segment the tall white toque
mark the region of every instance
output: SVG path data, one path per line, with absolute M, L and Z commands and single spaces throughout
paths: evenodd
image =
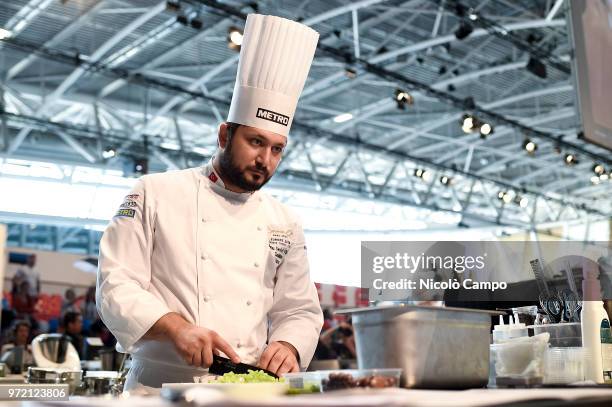
M 234 91 L 227 121 L 267 130 L 287 137 L 291 126 L 299 97 L 303 89 L 314 55 L 319 36 L 317 32 L 306 25 L 279 17 L 255 14 L 249 14 L 246 21 Z

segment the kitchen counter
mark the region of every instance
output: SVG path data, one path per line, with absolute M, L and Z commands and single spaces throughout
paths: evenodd
M 270 406 L 274 407 L 287 406 L 303 407 L 308 406 L 334 407 L 338 406 L 357 407 L 393 406 L 402 407 L 482 407 L 486 406 L 523 407 L 580 406 L 609 407 L 612 403 L 612 388 L 550 388 L 546 389 L 475 389 L 460 391 L 399 389 L 365 390 L 351 390 L 331 392 L 323 394 L 281 397 L 264 400 L 250 399 L 250 400 L 210 399 L 207 403 L 205 395 L 199 405 L 208 406 L 230 405 L 235 406 Z M 80 397 L 73 397 L 70 402 L 22 402 L 21 405 L 34 407 L 43 406 L 76 406 L 99 407 L 164 407 L 182 405 L 172 403 L 159 396 L 137 396 L 128 398 Z

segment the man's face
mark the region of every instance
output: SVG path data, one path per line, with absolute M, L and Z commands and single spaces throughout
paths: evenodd
M 68 333 L 71 334 L 80 334 L 82 330 L 82 317 L 80 316 L 73 322 L 68 324 L 67 329 Z
M 219 163 L 221 172 L 233 186 L 245 192 L 258 190 L 269 181 L 276 170 L 281 159 L 286 143 L 286 138 L 278 134 L 248 126 L 240 125 L 233 133 L 229 142 L 225 136 L 223 127 L 220 133 L 220 140 L 221 152 L 219 156 Z
M 30 331 L 28 327 L 24 325 L 20 325 L 16 331 L 15 336 L 15 340 L 17 344 L 23 344 L 27 343 Z

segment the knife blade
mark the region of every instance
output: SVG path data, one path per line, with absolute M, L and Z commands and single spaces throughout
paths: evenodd
M 278 376 L 270 371 L 251 365 L 243 363 L 233 363 L 230 359 L 217 355 L 213 355 L 213 362 L 208 369 L 209 373 L 217 375 L 222 375 L 226 373 L 233 372 L 237 374 L 248 374 L 248 370 L 258 371 L 262 371 L 267 374 L 275 378 L 278 378 Z

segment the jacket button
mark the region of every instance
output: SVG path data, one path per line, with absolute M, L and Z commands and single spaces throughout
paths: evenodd
M 255 262 L 254 265 L 254 267 L 259 267 L 259 263 L 257 262 Z
M 257 230 L 260 231 L 262 230 L 262 227 L 261 226 L 257 226 Z
M 241 348 L 242 346 L 242 345 L 239 341 L 237 344 L 237 348 Z
M 206 260 L 206 256 L 203 254 L 202 253 L 201 258 L 202 260 Z
M 206 219 L 205 218 L 201 218 L 201 222 L 205 223 L 206 221 Z
M 204 297 L 203 295 L 203 300 L 204 302 L 208 302 L 210 299 L 210 297 L 206 295 Z
M 250 306 L 252 303 L 249 299 L 246 303 L 247 306 Z

